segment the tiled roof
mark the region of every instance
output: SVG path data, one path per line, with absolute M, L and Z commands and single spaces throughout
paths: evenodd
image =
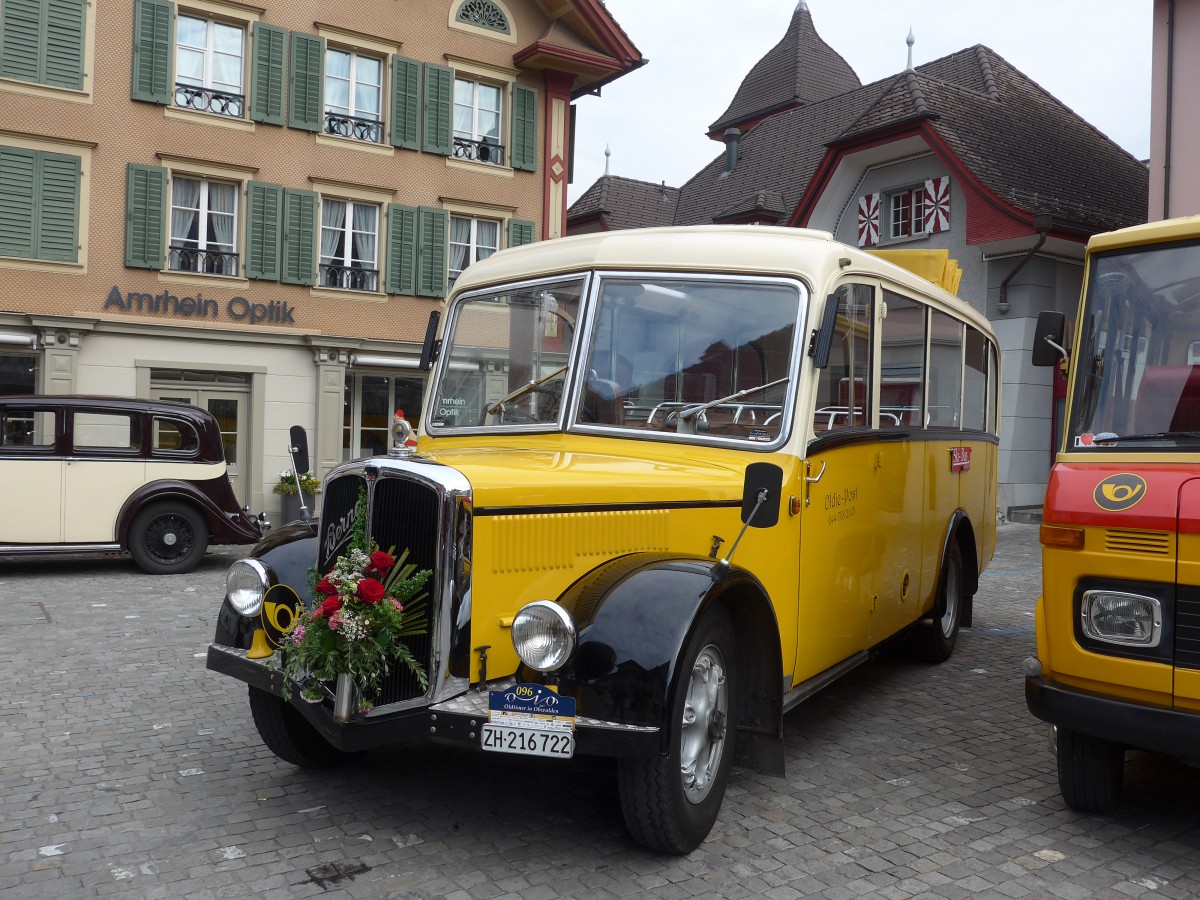
M 781 41 L 754 66 L 742 82 L 729 107 L 710 127 L 710 133 L 721 132 L 728 128 L 755 121 L 772 112 L 800 105 L 812 104 L 860 87 L 860 80 L 849 64 L 817 35 L 807 4 L 801 2 L 796 8 L 787 31 Z
M 932 129 L 991 193 L 1030 215 L 1049 212 L 1059 223 L 1076 225 L 1087 231 L 1108 230 L 1144 221 L 1148 181 L 1147 168 L 990 49 L 978 45 L 864 87 L 769 118 L 741 138 L 736 170 L 724 178 L 724 153 L 717 157 L 682 187 L 674 224 L 700 224 L 728 216 L 728 209 L 759 190 L 782 194 L 789 218 L 831 143 L 845 143 L 881 130 L 928 120 Z
M 579 222 L 597 215 L 603 216 L 608 227 L 613 230 L 630 228 L 669 225 L 673 223 L 680 192 L 678 188 L 618 176 L 604 175 L 589 187 L 567 211 L 568 224 Z

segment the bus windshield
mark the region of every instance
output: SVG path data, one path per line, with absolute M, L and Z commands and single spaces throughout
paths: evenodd
M 1093 255 L 1079 341 L 1069 440 L 1075 449 L 1137 445 L 1149 449 L 1200 444 L 1200 243 L 1186 243 Z

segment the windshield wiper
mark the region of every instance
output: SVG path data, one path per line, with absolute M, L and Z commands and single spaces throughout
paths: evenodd
M 1200 432 L 1194 431 L 1162 431 L 1164 432 L 1124 435 L 1117 435 L 1113 433 L 1102 433 L 1094 436 L 1093 443 L 1099 445 L 1109 445 L 1121 442 L 1137 442 L 1185 438 L 1200 439 Z
M 536 389 L 546 382 L 552 379 L 566 371 L 567 366 L 563 365 L 542 378 L 530 382 L 518 388 L 493 404 L 485 409 L 485 415 L 493 415 L 500 411 L 503 405 L 514 400 L 528 392 Z
M 765 390 L 790 381 L 790 376 L 786 376 L 768 383 L 739 391 L 733 394 L 702 404 L 694 405 L 681 410 L 677 414 L 678 420 L 687 421 L 714 407 L 743 397 L 749 394 Z

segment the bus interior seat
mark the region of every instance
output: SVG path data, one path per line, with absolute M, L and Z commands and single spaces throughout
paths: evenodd
M 1138 390 L 1138 404 L 1137 431 L 1141 433 L 1152 433 L 1162 431 L 1200 431 L 1200 366 L 1182 365 L 1160 365 L 1145 368 Z

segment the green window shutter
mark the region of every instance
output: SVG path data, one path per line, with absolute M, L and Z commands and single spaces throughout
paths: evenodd
M 385 283 L 386 294 L 414 295 L 416 287 L 417 247 L 417 225 L 418 209 L 394 204 L 389 204 L 387 209 L 388 255 Z
M 509 219 L 507 247 L 516 247 L 535 242 L 535 223 L 528 221 Z
M 253 33 L 252 81 L 250 103 L 251 120 L 279 126 L 284 126 L 287 31 L 281 28 L 256 22 Z
M 453 153 L 452 127 L 451 129 L 454 82 L 454 70 L 448 67 L 426 63 L 424 67 L 424 107 L 422 114 L 423 151 L 448 156 Z
M 132 99 L 169 106 L 172 94 L 172 49 L 171 45 L 173 4 L 164 0 L 135 0 L 132 78 Z
M 78 223 L 81 165 L 79 157 L 54 153 L 40 153 L 38 162 L 36 250 L 35 255 L 40 259 L 68 262 L 76 262 L 78 258 Z
M 512 96 L 513 101 L 511 135 L 511 153 L 510 158 L 512 168 L 527 171 L 537 171 L 537 90 L 514 84 Z
M 86 0 L 48 0 L 46 7 L 46 34 L 43 83 L 53 86 L 80 90 L 83 86 L 83 61 L 86 18 Z
M 0 147 L 0 257 L 30 257 L 34 256 L 35 231 L 35 194 L 37 155 L 34 151 L 8 147 Z
M 127 168 L 126 221 L 125 242 L 125 266 L 137 268 L 161 269 L 163 265 L 167 178 L 165 168 L 130 163 Z
M 418 214 L 417 279 L 416 292 L 417 296 L 444 297 L 446 293 L 447 281 L 448 222 L 449 216 L 446 210 L 426 207 L 420 207 Z
M 247 187 L 246 276 L 251 279 L 279 280 L 283 207 L 283 188 L 278 185 L 251 181 Z
M 292 128 L 318 132 L 322 129 L 321 93 L 324 49 L 324 42 L 321 38 L 294 31 L 291 36 L 291 72 L 288 107 L 288 125 Z
M 393 89 L 392 94 L 392 120 L 391 143 L 397 148 L 419 150 L 419 125 L 421 64 L 399 56 L 392 56 Z
M 0 6 L 0 77 L 31 82 L 39 81 L 39 61 L 44 58 L 42 13 L 39 0 L 5 0 Z
M 317 212 L 317 193 L 309 191 L 286 189 L 283 194 L 283 225 L 280 282 L 292 284 L 313 285 L 316 281 L 315 251 Z

